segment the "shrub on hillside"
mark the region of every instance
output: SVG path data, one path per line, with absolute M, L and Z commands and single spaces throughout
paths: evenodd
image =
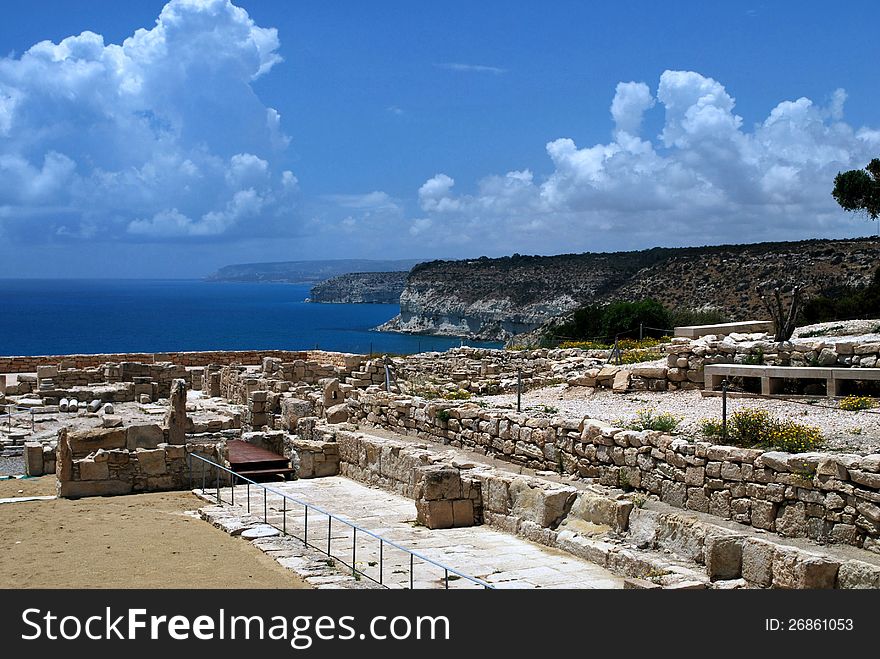
M 861 287 L 846 287 L 833 291 L 827 291 L 823 294 L 812 298 L 804 304 L 801 314 L 801 324 L 807 324 L 862 318 L 874 318 L 880 316 L 880 268 L 878 268 L 869 284 Z
M 574 311 L 569 321 L 557 326 L 553 331 L 555 337 L 571 340 L 586 340 L 612 343 L 617 335 L 625 335 L 632 339 L 638 337 L 640 326 L 644 326 L 644 335 L 650 337 L 659 337 L 664 334 L 663 329 L 671 327 L 669 313 L 658 301 L 651 299 L 646 299 L 636 302 L 616 302 L 601 306 L 595 305 L 586 305 Z

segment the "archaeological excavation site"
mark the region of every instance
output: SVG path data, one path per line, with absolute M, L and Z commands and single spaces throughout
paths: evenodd
M 34 516 L 48 500 L 92 500 L 99 506 L 126 496 L 129 509 L 151 505 L 142 493 L 192 492 L 191 515 L 273 560 L 288 574 L 315 588 L 559 589 L 880 589 L 880 415 L 876 407 L 880 335 L 869 332 L 807 332 L 777 343 L 764 323 L 681 328 L 629 361 L 626 352 L 579 348 L 504 350 L 463 347 L 404 356 L 285 350 L 0 357 L 2 465 L 13 495 L 3 501 L 31 499 Z M 52 485 L 40 495 L 28 497 L 23 487 L 33 481 Z M 133 569 L 127 585 L 141 586 Z

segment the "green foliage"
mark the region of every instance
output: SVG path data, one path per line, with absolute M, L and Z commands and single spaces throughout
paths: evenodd
M 467 400 L 471 398 L 471 393 L 467 391 L 462 389 L 451 391 L 446 391 L 442 393 L 442 398 L 446 400 Z
M 723 433 L 723 424 L 721 419 L 713 418 L 708 418 L 701 420 L 700 427 L 702 434 L 707 437 L 721 437 Z
M 634 364 L 657 360 L 662 356 L 657 350 L 649 349 L 645 349 L 641 350 L 628 350 L 622 352 L 620 360 L 622 364 Z
M 637 411 L 635 419 L 628 425 L 629 429 L 638 431 L 647 430 L 666 432 L 673 432 L 682 419 L 669 413 L 663 413 L 657 414 L 653 408 L 645 408 Z
M 720 310 L 716 309 L 685 309 L 677 308 L 670 311 L 670 323 L 669 327 L 718 324 L 730 322 L 732 319 Z
M 665 343 L 669 343 L 670 337 L 666 336 L 662 337 L 647 337 L 640 340 L 632 338 L 620 338 L 618 341 L 618 348 L 624 351 L 629 350 L 640 350 L 657 347 Z M 586 350 L 606 350 L 613 347 L 613 342 L 610 343 L 602 341 L 565 341 L 558 346 L 561 348 L 578 348 Z
M 824 438 L 819 428 L 786 419 L 776 419 L 766 410 L 759 408 L 746 408 L 735 412 L 729 416 L 727 442 L 736 446 L 768 448 L 793 453 L 808 452 L 821 447 L 824 442 Z M 701 421 L 701 430 L 705 436 L 717 438 L 722 437 L 722 420 L 715 418 Z
M 859 170 L 851 170 L 837 174 L 834 181 L 833 197 L 844 210 L 852 212 L 865 212 L 870 219 L 877 219 L 880 215 L 880 158 L 871 160 L 865 169 Z
M 764 354 L 762 348 L 758 347 L 753 354 L 747 355 L 743 360 L 743 364 L 750 365 L 762 365 L 764 362 Z
M 669 312 L 657 301 L 652 299 L 647 299 L 636 302 L 618 302 L 607 305 L 604 309 L 603 316 L 603 328 L 606 335 L 611 336 L 626 332 L 637 333 L 641 323 L 647 328 L 670 328 Z M 652 329 L 644 329 L 645 335 L 650 336 L 662 336 L 665 332 Z
M 880 268 L 878 268 L 869 284 L 861 287 L 844 287 L 810 299 L 804 304 L 801 315 L 802 324 L 808 324 L 868 317 L 876 317 L 880 312 Z
M 449 411 L 445 409 L 440 409 L 435 412 L 434 418 L 442 422 L 446 422 L 452 417 Z
M 586 305 L 574 311 L 569 322 L 560 325 L 552 332 L 556 336 L 578 340 L 583 339 L 598 340 L 612 344 L 616 335 L 627 333 L 637 335 L 641 324 L 648 328 L 670 328 L 669 312 L 658 302 L 652 299 L 647 299 L 636 302 L 615 302 L 603 306 L 593 305 Z M 657 337 L 664 333 L 651 329 L 644 329 L 645 335 Z
M 876 404 L 875 400 L 866 396 L 848 396 L 839 402 L 839 408 L 848 411 L 859 411 L 873 408 Z

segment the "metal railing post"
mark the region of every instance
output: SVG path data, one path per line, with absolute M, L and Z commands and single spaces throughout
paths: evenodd
M 192 490 L 193 488 L 192 460 L 192 454 L 188 452 L 187 457 L 188 468 L 189 484 L 189 489 Z
M 353 526 L 353 539 L 352 560 L 352 564 L 353 574 L 357 572 L 356 565 L 356 536 L 357 528 Z
M 414 554 L 410 553 L 410 589 L 414 589 Z
M 286 527 L 286 514 L 287 508 L 286 504 L 287 498 L 282 496 L 283 504 L 283 512 L 282 531 L 285 536 L 287 534 Z
M 521 369 L 517 369 L 517 412 L 521 412 L 521 405 L 522 383 L 522 373 Z
M 329 557 L 331 554 L 331 536 L 332 518 L 328 513 L 328 530 L 327 549 L 327 553 Z
M 727 442 L 727 392 L 729 383 L 727 379 L 722 380 L 722 441 Z
M 268 490 L 265 488 L 263 488 L 264 494 L 264 523 L 267 523 L 267 496 Z
M 308 511 L 309 509 L 307 504 L 305 504 L 304 525 L 304 543 L 307 547 L 308 543 Z
M 216 474 L 216 495 L 218 504 L 221 503 L 220 490 L 220 473 L 219 469 L 215 468 Z
M 379 584 L 383 586 L 383 554 L 384 542 L 380 537 L 379 554 Z
M 247 488 L 246 492 L 247 502 L 247 512 L 250 513 L 251 511 L 250 487 L 250 481 L 247 481 Z

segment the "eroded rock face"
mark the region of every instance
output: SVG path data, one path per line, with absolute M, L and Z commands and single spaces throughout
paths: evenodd
M 394 272 L 349 273 L 326 280 L 312 287 L 309 296 L 309 301 L 319 303 L 360 303 L 397 304 L 405 287 L 408 271 Z
M 782 282 L 798 281 L 807 296 L 832 287 L 866 284 L 875 271 L 880 239 L 822 240 L 730 246 L 660 249 L 610 254 L 582 254 L 541 257 L 527 256 L 423 263 L 412 269 L 400 299 L 400 315 L 380 329 L 417 333 L 461 335 L 490 340 L 507 340 L 516 335 L 530 332 L 584 304 L 653 298 L 670 307 L 689 308 L 714 307 L 730 315 L 758 317 L 766 313 L 755 288 Z

